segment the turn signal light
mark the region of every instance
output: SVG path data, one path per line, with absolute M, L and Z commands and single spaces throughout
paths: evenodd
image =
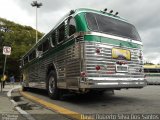
M 97 71 L 101 69 L 100 66 L 97 65 L 96 68 Z
M 86 77 L 86 73 L 85 72 L 81 72 L 81 77 Z
M 100 49 L 98 47 L 96 50 L 97 55 L 98 54 L 100 53 Z

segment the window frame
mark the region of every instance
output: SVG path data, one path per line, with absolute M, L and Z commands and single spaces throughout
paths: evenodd
M 42 48 L 43 54 L 49 50 L 50 49 L 50 45 L 49 42 L 50 44 L 48 37 L 46 38 L 45 39 L 41 44 L 42 44 Z M 46 43 L 48 43 L 48 50 L 47 48 L 44 52 L 44 43 L 48 42 Z
M 32 50 L 32 52 L 30 52 L 30 54 L 28 55 L 29 62 L 33 60 L 36 59 L 37 56 L 36 56 L 36 50 Z M 32 56 L 34 57 L 32 58 Z M 34 55 L 34 56 L 33 55 Z M 31 58 L 30 58 L 31 57 Z
M 23 60 L 23 65 L 27 65 L 25 64 L 29 63 L 29 59 L 28 55 L 24 57 Z M 27 57 L 27 62 L 25 62 L 25 60 Z
M 71 16 L 71 18 L 70 16 L 67 22 L 67 26 L 68 30 L 67 28 L 67 34 L 68 38 L 75 34 L 77 31 L 77 27 L 76 23 L 75 18 Z M 75 24 L 75 32 L 74 33 L 70 35 L 70 21 L 73 20 Z
M 51 33 L 49 38 L 50 38 L 51 47 L 53 48 L 54 47 L 57 45 L 57 31 L 56 30 Z M 55 39 L 54 37 L 55 43 L 56 44 L 53 44 L 53 34 L 55 34 Z
M 57 43 L 59 44 L 65 41 L 66 37 L 66 25 L 64 20 L 57 28 L 56 30 L 57 34 Z M 64 25 L 64 36 L 63 40 L 59 41 L 59 38 L 60 34 L 59 36 L 60 31 L 59 33 L 60 28 Z
M 87 12 L 85 14 L 86 23 L 89 30 L 92 31 L 98 32 L 106 34 L 113 35 L 118 37 L 122 37 L 125 38 L 130 39 L 141 42 L 141 38 L 137 30 L 134 25 L 131 24 L 127 22 L 119 20 L 120 19 L 115 19 L 111 17 L 96 13 L 88 12 Z M 94 14 L 104 16 L 110 18 L 108 19 L 113 19 L 118 21 L 126 23 L 131 25 L 135 30 L 136 31 L 133 31 L 137 33 L 136 37 L 140 38 L 138 39 L 134 39 L 127 36 L 122 35 L 108 32 L 101 31 L 99 27 L 99 23 L 97 21 L 96 17 L 94 16 L 98 26 L 98 30 L 92 30 L 89 25 L 88 23 L 87 16 L 88 13 L 90 14 Z

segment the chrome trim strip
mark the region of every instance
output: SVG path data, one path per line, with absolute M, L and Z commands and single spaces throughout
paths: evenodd
M 139 84 L 137 85 L 144 84 L 144 82 L 143 82 L 115 82 L 111 83 L 96 83 L 94 84 L 101 85 L 132 85 Z
M 126 38 L 115 36 L 107 34 L 96 32 L 86 32 L 85 36 L 86 35 L 94 35 L 103 37 L 107 37 L 113 39 L 124 41 L 138 44 L 142 45 L 142 42 L 134 40 L 133 40 Z
M 112 82 L 110 83 L 95 83 L 98 85 L 118 85 L 118 82 Z
M 105 77 L 106 78 L 100 77 L 88 77 L 87 80 L 94 80 L 92 81 L 96 80 L 100 80 L 98 81 L 104 80 L 113 81 L 111 80 L 122 81 L 134 81 L 139 80 L 140 81 L 145 79 L 143 78 L 117 78 Z
M 130 39 L 117 36 L 111 35 L 104 33 L 94 32 L 90 31 L 92 32 L 89 31 L 87 32 L 78 32 L 74 34 L 74 38 L 78 37 L 79 36 L 90 35 L 94 35 L 102 37 L 105 37 L 113 39 L 118 40 L 129 42 L 141 45 L 143 45 L 141 41 L 138 41 Z

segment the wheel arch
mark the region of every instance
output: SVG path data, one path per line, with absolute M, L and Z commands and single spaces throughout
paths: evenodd
M 47 79 L 50 72 L 53 71 L 55 72 L 57 79 L 58 77 L 58 75 L 56 67 L 54 63 L 52 63 L 48 65 L 46 73 L 46 82 L 47 84 Z M 47 85 L 46 86 L 47 88 Z

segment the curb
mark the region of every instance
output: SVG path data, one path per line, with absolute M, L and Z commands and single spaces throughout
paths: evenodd
M 24 97 L 28 99 L 41 105 L 48 109 L 49 109 L 55 112 L 65 116 L 69 118 L 77 120 L 81 120 L 81 114 L 70 110 L 60 106 L 56 105 L 56 104 L 45 101 L 39 98 L 26 93 L 27 92 L 24 92 L 20 91 L 20 94 Z M 90 120 L 92 120 L 91 118 Z
M 18 106 L 17 102 L 16 102 L 13 100 L 11 95 L 12 91 L 17 90 L 15 89 L 19 89 L 22 87 L 20 86 L 10 89 L 7 93 L 7 97 L 8 96 L 10 100 L 13 104 L 16 110 L 24 117 L 28 120 L 35 120 L 30 114 L 23 110 Z

